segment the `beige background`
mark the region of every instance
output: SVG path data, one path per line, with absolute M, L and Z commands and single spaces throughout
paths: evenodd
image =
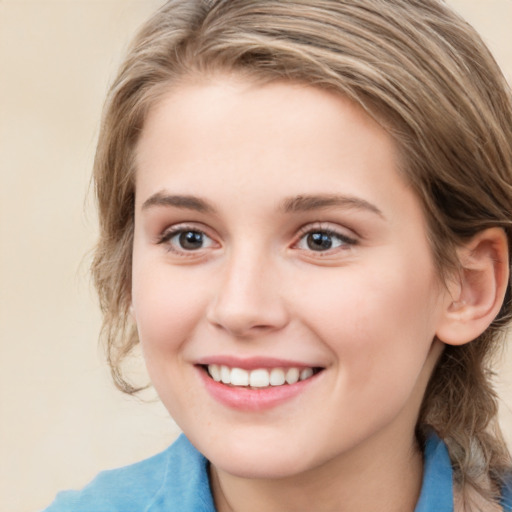
M 90 169 L 101 106 L 106 89 L 133 31 L 161 0 L 0 0 L 0 425 L 0 512 L 34 512 L 52 500 L 58 489 L 82 486 L 100 470 L 129 463 L 158 451 L 170 443 L 178 431 L 159 403 L 147 404 L 124 396 L 114 389 L 96 342 L 100 320 L 87 272 L 95 234 L 95 215 L 87 199 Z M 512 0 L 454 0 L 450 1 L 481 31 L 508 77 L 512 81 Z M 509 440 L 512 444 L 512 356 L 510 352 L 498 379 L 504 402 L 501 418 Z

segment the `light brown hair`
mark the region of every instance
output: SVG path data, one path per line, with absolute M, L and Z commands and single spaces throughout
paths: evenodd
M 123 378 L 121 363 L 139 341 L 129 314 L 131 295 L 131 260 L 134 214 L 134 153 L 148 110 L 179 81 L 220 71 L 236 72 L 256 81 L 289 80 L 335 91 L 358 103 L 391 133 L 401 154 L 401 170 L 420 200 L 426 216 L 432 250 L 441 277 L 457 269 L 455 248 L 486 227 L 501 226 L 512 241 L 512 103 L 510 90 L 492 56 L 474 29 L 439 0 L 170 0 L 144 26 L 135 39 L 108 96 L 96 155 L 94 175 L 99 210 L 100 236 L 92 271 L 104 314 L 103 332 L 114 380 L 121 390 L 131 393 L 138 391 Z M 428 428 L 434 428 L 447 444 L 460 488 L 470 486 L 492 500 L 488 483 L 497 490 L 510 468 L 510 456 L 497 426 L 497 399 L 492 386 L 491 362 L 503 343 L 503 329 L 512 314 L 510 282 L 503 307 L 492 325 L 477 339 L 461 347 L 447 346 L 430 381 L 418 420 L 417 433 L 421 442 Z

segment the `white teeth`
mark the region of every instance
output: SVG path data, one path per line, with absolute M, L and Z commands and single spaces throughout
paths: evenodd
M 232 385 L 239 386 L 249 386 L 249 372 L 243 369 L 237 368 L 233 368 L 231 371 L 231 376 L 230 380 Z M 252 378 L 252 373 L 255 372 L 251 372 L 251 380 Z
M 208 366 L 208 372 L 214 381 L 241 387 L 265 388 L 271 386 L 280 386 L 286 384 L 291 385 L 309 378 L 314 375 L 313 367 L 300 369 L 293 367 L 286 369 L 281 368 L 265 369 L 257 369 L 249 371 L 239 368 L 233 368 L 223 365 L 212 364 Z
M 299 379 L 299 370 L 296 368 L 289 368 L 286 373 L 286 382 L 289 384 L 295 384 Z
M 313 375 L 313 369 L 311 368 L 304 368 L 300 373 L 300 381 L 305 380 L 309 378 Z
M 221 366 L 220 369 L 221 377 L 221 381 L 225 384 L 230 384 L 231 382 L 231 373 L 230 369 L 226 366 Z
M 209 365 L 208 369 L 210 374 L 214 381 L 215 380 L 217 382 L 221 381 L 221 373 L 220 369 L 218 365 L 212 364 L 213 365 Z
M 268 370 L 264 369 L 259 369 L 251 371 L 250 376 L 250 387 L 268 387 L 270 383 L 270 378 Z
M 271 370 L 270 375 L 270 383 L 272 386 L 276 386 L 283 385 L 285 382 L 285 373 L 283 369 L 279 368 L 275 368 Z

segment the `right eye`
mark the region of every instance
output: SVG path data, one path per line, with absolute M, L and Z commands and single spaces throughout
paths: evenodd
M 181 227 L 168 229 L 157 242 L 160 244 L 166 245 L 171 252 L 182 253 L 198 251 L 202 249 L 206 249 L 214 246 L 215 242 L 207 235 L 203 231 L 196 229 L 192 229 Z

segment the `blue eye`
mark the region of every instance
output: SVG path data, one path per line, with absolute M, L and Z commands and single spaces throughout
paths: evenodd
M 350 238 L 335 232 L 327 230 L 311 230 L 302 236 L 297 245 L 298 249 L 308 250 L 318 252 L 323 252 L 349 245 L 353 245 L 357 242 Z

